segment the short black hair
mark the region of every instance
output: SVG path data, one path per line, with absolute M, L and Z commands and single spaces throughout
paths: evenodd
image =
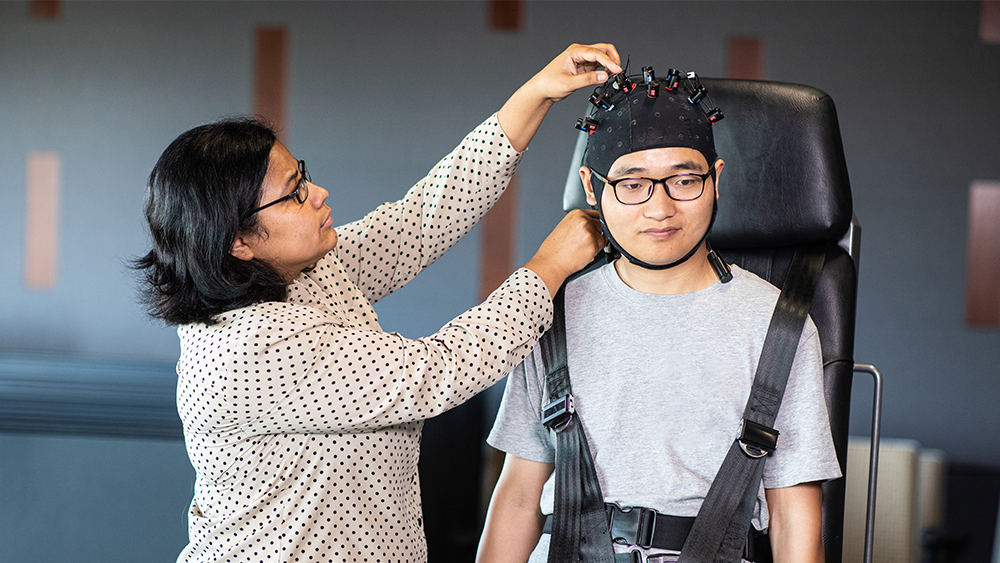
M 151 316 L 171 324 L 214 323 L 217 314 L 263 301 L 281 301 L 286 297 L 287 283 L 275 269 L 257 258 L 246 262 L 230 254 L 238 233 L 265 234 L 256 214 L 249 214 L 259 203 L 272 149 L 277 141 L 274 129 L 261 118 L 245 117 L 226 119 L 192 129 L 178 136 L 163 152 L 150 174 L 145 195 L 145 215 L 152 241 L 152 249 L 144 256 L 133 261 L 131 267 L 142 272 L 141 297 Z

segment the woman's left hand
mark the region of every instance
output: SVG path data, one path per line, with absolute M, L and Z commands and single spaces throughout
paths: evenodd
M 513 147 L 520 152 L 526 148 L 552 104 L 565 98 L 578 89 L 603 83 L 608 79 L 610 73 L 621 73 L 620 58 L 614 46 L 610 44 L 581 45 L 572 44 L 513 94 L 498 113 L 498 121 Z
M 619 56 L 613 44 L 603 44 L 585 45 L 573 44 L 558 56 L 526 83 L 525 88 L 534 88 L 536 97 L 554 102 L 560 101 L 578 89 L 603 83 L 609 78 L 609 72 L 616 74 L 622 71 Z
M 550 295 L 554 296 L 567 277 L 588 265 L 607 243 L 602 234 L 599 216 L 596 210 L 573 209 L 567 214 L 545 240 L 532 258 L 525 264 L 526 268 L 535 272 L 545 283 Z

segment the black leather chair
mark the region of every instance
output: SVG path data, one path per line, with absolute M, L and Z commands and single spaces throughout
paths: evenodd
M 714 126 L 717 152 L 726 164 L 720 183 L 719 215 L 709 241 L 724 260 L 742 267 L 781 287 L 796 246 L 828 243 L 827 259 L 809 312 L 818 328 L 823 349 L 826 395 L 834 441 L 842 470 L 846 471 L 846 463 L 851 386 L 855 365 L 853 357 L 860 226 L 854 221 L 850 185 L 834 103 L 826 93 L 810 87 L 774 82 L 704 78 L 703 82 L 714 105 L 720 107 L 726 117 Z M 842 560 L 845 482 L 843 478 L 824 484 L 823 531 L 827 563 Z M 578 173 L 587 135 L 581 132 L 564 193 L 564 209 L 588 208 Z M 877 444 L 881 386 L 880 376 L 875 369 L 877 391 L 873 437 Z M 870 483 L 869 518 L 873 522 L 874 480 Z M 873 448 L 872 466 L 877 465 L 877 449 Z

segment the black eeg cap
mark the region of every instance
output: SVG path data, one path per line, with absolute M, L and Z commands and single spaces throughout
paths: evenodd
M 606 176 L 618 157 L 642 150 L 666 147 L 682 147 L 695 149 L 702 153 L 710 167 L 717 158 L 711 124 L 723 117 L 719 108 L 703 107 L 707 93 L 694 73 L 684 74 L 671 68 L 665 79 L 654 79 L 651 67 L 645 67 L 642 75 L 626 76 L 624 72 L 613 76 L 603 85 L 598 87 L 592 97 L 595 107 L 586 120 L 597 125 L 591 127 L 583 164 Z

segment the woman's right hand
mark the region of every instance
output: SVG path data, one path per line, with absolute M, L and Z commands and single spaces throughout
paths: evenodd
M 597 210 L 584 210 L 576 209 L 569 212 L 560 222 L 545 240 L 532 258 L 524 266 L 533 271 L 545 282 L 551 296 L 554 296 L 567 278 L 590 263 L 597 254 L 608 243 L 601 233 L 600 221 Z
M 610 75 L 621 72 L 620 57 L 612 44 L 600 43 L 592 45 L 571 45 L 516 91 L 498 112 L 497 119 L 512 146 L 518 151 L 525 150 L 551 106 L 579 89 L 604 83 Z

